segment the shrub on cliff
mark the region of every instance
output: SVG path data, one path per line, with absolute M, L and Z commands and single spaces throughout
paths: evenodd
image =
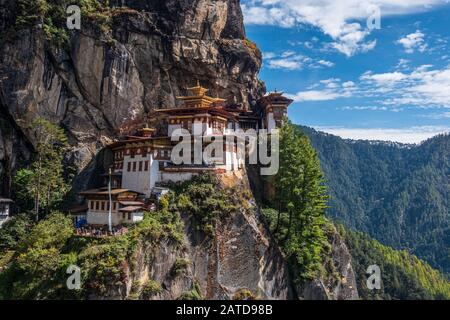
M 232 191 L 221 187 L 219 181 L 214 175 L 204 174 L 182 183 L 169 185 L 175 193 L 171 193 L 169 202 L 170 204 L 169 211 L 176 212 L 181 214 L 185 213 L 192 217 L 195 227 L 211 237 L 214 233 L 215 227 L 215 222 L 217 218 L 226 216 L 239 209 L 238 197 L 232 194 Z
M 19 214 L 21 215 L 14 216 L 5 223 L 0 230 L 0 255 L 7 250 L 14 250 L 21 241 L 25 239 L 28 234 L 28 230 L 32 227 L 32 222 L 29 216 L 25 214 Z
M 77 5 L 80 7 L 82 16 L 85 22 L 93 22 L 96 27 L 105 35 L 110 33 L 110 23 L 111 17 L 108 0 L 18 0 L 18 13 L 14 29 L 18 30 L 31 27 L 37 24 L 41 24 L 46 38 L 49 42 L 58 46 L 62 47 L 68 43 L 69 39 L 69 31 L 66 25 L 67 17 L 66 8 L 70 5 Z
M 58 212 L 51 214 L 35 226 L 28 235 L 17 244 L 15 257 L 10 266 L 0 274 L 0 298 L 9 299 L 33 299 L 62 298 L 66 297 L 65 288 L 66 268 L 71 264 L 75 262 L 76 254 L 69 252 L 63 254 L 62 249 L 73 232 L 71 219 Z

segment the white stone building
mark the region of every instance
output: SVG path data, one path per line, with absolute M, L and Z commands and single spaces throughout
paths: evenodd
M 110 202 L 111 204 L 111 214 L 112 226 L 135 223 L 143 220 L 144 214 L 144 202 L 137 199 L 140 193 L 125 189 L 112 189 L 111 194 L 112 202 L 109 201 L 109 192 L 107 188 L 102 188 L 100 189 L 94 189 L 81 192 L 80 195 L 85 196 L 87 201 L 86 221 L 88 225 L 101 227 L 109 224 L 109 220 Z

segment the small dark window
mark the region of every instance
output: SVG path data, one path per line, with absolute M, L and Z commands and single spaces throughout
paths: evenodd
M 131 164 L 129 161 L 128 164 L 127 171 L 130 172 L 131 170 Z
M 102 201 L 101 204 L 101 210 L 104 211 L 105 209 L 105 202 Z
M 142 171 L 143 167 L 143 162 L 141 161 L 139 161 L 139 171 Z
M 122 213 L 122 219 L 125 220 L 126 216 L 126 214 L 124 213 Z
M 96 201 L 96 207 L 95 205 L 96 210 L 99 210 L 100 206 L 100 205 L 99 201 Z
M 133 172 L 137 171 L 136 170 L 136 162 L 133 162 Z
M 94 210 L 94 205 L 95 205 L 94 201 L 90 201 L 90 209 L 93 210 Z
M 132 215 L 130 211 L 128 214 L 128 220 L 131 220 L 131 215 Z
M 149 161 L 145 161 L 145 166 L 144 170 L 147 171 L 149 170 Z

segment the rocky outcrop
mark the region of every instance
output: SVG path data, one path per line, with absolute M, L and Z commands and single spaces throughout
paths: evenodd
M 71 33 L 69 45 L 62 50 L 45 40 L 41 24 L 10 34 L 16 12 L 15 1 L 0 0 L 2 18 L 0 50 L 0 95 L 4 112 L 9 115 L 9 125 L 16 126 L 26 139 L 33 143 L 33 137 L 27 128 L 34 118 L 42 117 L 65 128 L 73 148 L 71 158 L 79 171 L 91 171 L 95 155 L 120 130 L 136 122 L 141 122 L 154 108 L 178 105 L 175 97 L 184 93 L 184 89 L 200 80 L 202 85 L 211 89 L 211 94 L 227 98 L 229 103 L 241 103 L 248 106 L 264 93 L 264 87 L 257 77 L 261 62 L 261 52 L 246 42 L 242 16 L 238 0 L 183 0 L 111 1 L 111 36 L 107 39 L 90 20 L 83 16 L 82 30 Z M 14 153 L 33 151 L 28 150 L 12 150 L 3 156 L 0 161 L 4 161 Z M 86 179 L 78 180 L 76 186 L 83 189 Z
M 11 179 L 14 168 L 18 167 L 20 164 L 25 162 L 29 159 L 30 155 L 29 151 L 31 147 L 27 140 L 21 133 L 20 129 L 16 127 L 14 121 L 10 119 L 8 114 L 4 109 L 2 101 L 0 99 L 0 182 L 1 180 L 0 189 L 0 195 L 10 197 L 11 182 L 12 183 Z
M 328 241 L 331 246 L 331 258 L 330 265 L 325 267 L 332 270 L 327 270 L 327 276 L 319 278 L 301 285 L 296 288 L 298 295 L 302 298 L 308 300 L 355 300 L 359 299 L 356 281 L 356 276 L 352 266 L 352 257 L 343 239 L 334 227 L 335 226 L 330 226 L 330 230 L 328 230 Z
M 169 242 L 163 243 L 156 248 L 149 248 L 138 251 L 135 260 L 138 264 L 130 279 L 129 283 L 138 283 L 145 284 L 148 279 L 161 283 L 163 289 L 161 293 L 151 297 L 151 299 L 176 299 L 198 286 L 201 296 L 207 299 L 233 299 L 240 291 L 245 290 L 249 292 L 255 297 L 267 299 L 293 299 L 294 295 L 291 289 L 287 267 L 279 251 L 270 242 L 267 234 L 260 229 L 254 215 L 241 212 L 237 212 L 225 220 L 216 222 L 215 237 L 211 238 L 206 237 L 191 225 L 187 216 L 184 217 L 186 225 L 185 236 L 185 245 L 184 249 L 179 249 Z M 178 258 L 189 262 L 185 271 L 179 275 L 174 274 L 174 266 Z M 142 259 L 148 252 L 152 252 L 150 260 Z M 128 299 L 133 292 L 129 284 Z

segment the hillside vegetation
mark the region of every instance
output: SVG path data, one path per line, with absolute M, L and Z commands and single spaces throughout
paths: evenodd
M 347 226 L 368 234 L 382 243 L 398 249 L 405 249 L 418 256 L 446 274 L 450 273 L 450 135 L 441 135 L 428 140 L 418 146 L 389 143 L 378 143 L 366 141 L 356 141 L 344 140 L 338 137 L 318 132 L 310 128 L 300 127 L 309 137 L 319 156 L 330 195 L 329 206 L 327 215 Z
M 450 299 L 450 282 L 443 277 L 439 272 L 433 269 L 430 265 L 405 251 L 398 251 L 386 246 L 362 233 L 345 229 L 341 224 L 338 228 L 340 233 L 345 239 L 347 245 L 352 255 L 353 267 L 357 275 L 357 279 L 359 295 L 363 299 L 397 299 L 401 300 L 410 299 Z M 381 290 L 369 290 L 366 284 L 366 280 L 369 275 L 365 274 L 369 265 L 376 265 L 380 267 L 381 273 Z

